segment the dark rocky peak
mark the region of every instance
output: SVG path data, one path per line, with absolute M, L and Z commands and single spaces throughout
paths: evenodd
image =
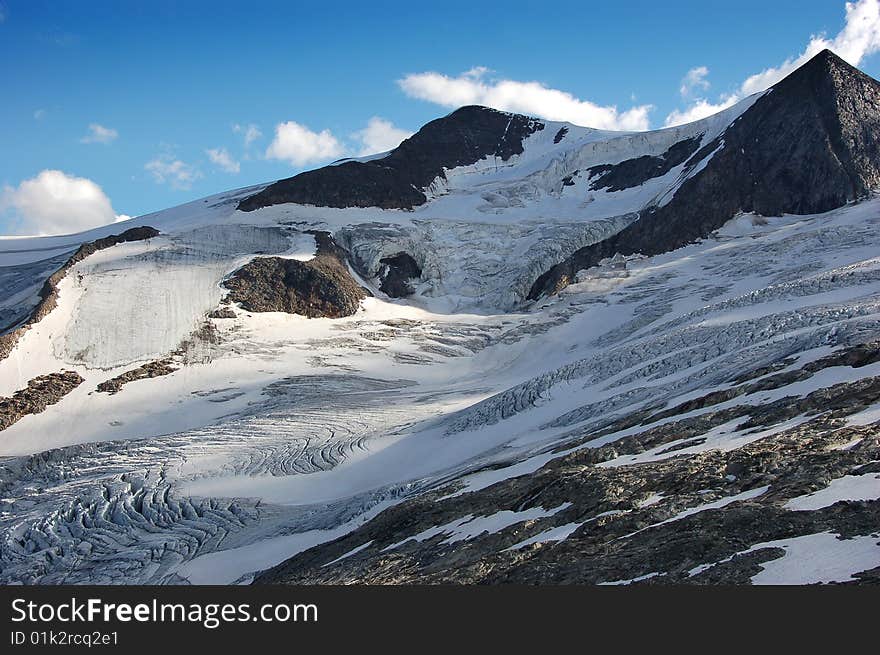
M 880 183 L 880 83 L 850 65 L 827 49 L 774 86 L 732 125 L 722 137 L 726 144 L 740 147 L 741 158 L 754 167 L 753 180 L 758 188 L 750 195 L 742 188 L 744 210 L 769 215 L 824 212 L 865 196 Z M 731 160 L 734 153 L 725 153 L 723 160 Z
M 426 202 L 425 189 L 438 177 L 444 177 L 444 170 L 472 164 L 487 156 L 498 157 L 503 161 L 523 152 L 523 139 L 544 127 L 543 123 L 531 117 L 503 112 L 480 106 L 467 106 L 428 123 L 384 157 L 366 162 L 349 161 L 306 172 L 274 183 L 241 201 L 237 209 L 247 211 L 282 203 L 293 203 L 342 208 L 349 207 L 377 207 L 385 209 L 408 209 Z
M 854 191 L 847 199 L 855 199 L 880 186 L 880 144 L 877 139 L 880 132 L 880 82 L 867 75 L 828 50 L 824 50 L 775 86 L 766 99 L 769 106 L 774 99 L 781 105 L 800 100 L 811 103 L 827 132 L 830 146 L 841 159 L 841 165 L 852 181 Z
M 852 80 L 857 79 L 876 84 L 875 80 L 844 60 L 829 49 L 824 49 L 773 86 L 772 88 L 782 91 L 804 85 L 813 91 L 819 90 L 829 81 L 842 87 L 848 86 Z
M 416 134 L 405 140 L 382 161 L 383 165 L 393 165 L 422 160 L 432 166 L 450 168 L 472 164 L 486 156 L 494 156 L 506 160 L 512 156 L 523 152 L 522 140 L 536 131 L 543 129 L 544 125 L 534 118 L 475 105 L 462 107 L 445 116 L 425 124 Z
M 823 213 L 865 197 L 880 186 L 880 84 L 826 49 L 763 94 L 717 138 L 701 147 L 686 163 L 689 170 L 708 158 L 704 166 L 683 183 L 667 205 L 643 208 L 639 219 L 611 238 L 581 249 L 537 278 L 528 297 L 532 299 L 557 292 L 569 283 L 575 273 L 617 253 L 653 255 L 672 250 L 709 235 L 741 211 L 765 215 Z

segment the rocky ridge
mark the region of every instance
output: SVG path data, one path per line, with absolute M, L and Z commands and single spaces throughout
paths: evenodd
M 17 391 L 10 397 L 0 398 L 0 431 L 4 430 L 27 415 L 39 413 L 45 410 L 48 406 L 56 403 L 85 380 L 77 373 L 73 371 L 63 371 L 41 376 L 29 381 L 27 387 Z
M 534 118 L 477 106 L 467 106 L 428 123 L 387 155 L 365 161 L 344 161 L 273 183 L 261 191 L 242 200 L 237 207 L 245 212 L 282 203 L 294 203 L 327 207 L 376 207 L 384 209 L 410 209 L 427 201 L 425 191 L 436 178 L 445 178 L 445 170 L 474 163 L 485 157 L 496 157 L 503 161 L 523 152 L 522 140 L 545 126 Z
M 47 315 L 57 304 L 58 284 L 73 266 L 95 252 L 111 247 L 120 243 L 150 239 L 159 235 L 159 231 L 149 226 L 141 226 L 126 230 L 118 235 L 112 235 L 82 244 L 62 266 L 45 281 L 39 293 L 40 302 L 27 319 L 20 325 L 6 334 L 0 335 L 0 361 L 8 356 L 18 341 L 28 329 Z

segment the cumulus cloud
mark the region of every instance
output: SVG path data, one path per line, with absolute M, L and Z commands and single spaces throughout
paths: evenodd
M 211 162 L 227 173 L 236 174 L 240 172 L 240 163 L 234 159 L 226 149 L 222 147 L 220 148 L 209 149 L 205 151 Z
M 249 146 L 256 140 L 262 137 L 262 133 L 258 126 L 254 124 L 249 124 L 245 125 L 239 124 L 233 124 L 233 132 L 242 135 L 245 147 Z
M 707 77 L 709 73 L 709 69 L 705 66 L 700 66 L 691 69 L 685 76 L 682 81 L 680 88 L 680 93 L 682 97 L 690 97 L 695 91 L 702 90 L 707 90 L 710 85 Z
M 359 156 L 365 156 L 394 149 L 405 139 L 412 136 L 412 132 L 398 128 L 390 121 L 374 116 L 368 122 L 367 127 L 354 133 L 352 137 L 360 143 Z
M 160 184 L 168 183 L 173 189 L 184 190 L 191 188 L 193 182 L 202 176 L 198 169 L 168 154 L 164 154 L 157 157 L 145 164 L 144 168 L 153 175 L 155 181 Z
M 834 38 L 830 40 L 823 35 L 813 36 L 805 49 L 799 56 L 788 59 L 778 67 L 770 68 L 749 77 L 741 86 L 740 94 L 744 96 L 762 91 L 776 83 L 824 49 L 829 49 L 854 66 L 859 65 L 863 58 L 880 50 L 880 0 L 859 0 L 846 3 L 846 20 L 844 28 Z
M 116 214 L 109 199 L 98 184 L 89 179 L 70 175 L 58 170 L 44 170 L 34 177 L 23 181 L 16 187 L 5 186 L 0 197 L 0 211 L 12 212 L 16 231 L 21 234 L 51 235 L 72 233 L 130 218 L 126 215 Z
M 831 40 L 824 35 L 813 35 L 802 53 L 786 60 L 778 66 L 769 68 L 748 77 L 735 92 L 722 96 L 716 104 L 700 98 L 685 110 L 672 112 L 666 119 L 667 126 L 680 124 L 708 116 L 719 111 L 752 94 L 764 91 L 804 64 L 824 49 L 830 50 L 854 66 L 858 66 L 865 57 L 880 50 L 880 0 L 856 0 L 845 4 L 846 18 L 844 28 Z
M 437 72 L 426 72 L 407 75 L 398 81 L 399 86 L 408 96 L 452 108 L 472 104 L 484 105 L 501 110 L 536 115 L 549 120 L 566 121 L 579 125 L 603 129 L 632 130 L 645 130 L 649 128 L 649 115 L 652 105 L 641 105 L 622 111 L 615 106 L 601 106 L 587 100 L 580 99 L 567 92 L 550 88 L 539 82 L 533 81 L 525 82 L 507 79 L 489 79 L 489 69 L 478 67 L 453 78 Z
M 80 139 L 80 143 L 97 143 L 108 144 L 118 138 L 118 133 L 116 129 L 108 128 L 96 123 L 89 124 L 89 130 L 88 134 Z
M 726 95 L 721 98 L 718 103 L 714 103 L 702 98 L 695 101 L 688 107 L 683 110 L 674 110 L 666 117 L 665 124 L 666 127 L 681 125 L 699 120 L 717 113 L 731 106 L 743 98 L 733 95 Z
M 294 121 L 289 121 L 276 125 L 274 138 L 265 153 L 266 158 L 285 161 L 296 167 L 300 167 L 311 163 L 330 160 L 340 157 L 344 151 L 342 144 L 329 130 L 324 130 L 318 133 L 311 130 L 307 127 Z

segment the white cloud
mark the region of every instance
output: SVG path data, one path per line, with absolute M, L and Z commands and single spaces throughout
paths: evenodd
M 36 110 L 35 110 L 33 114 L 33 118 L 36 120 L 40 120 L 44 118 L 47 114 L 47 110 L 41 108 Z
M 258 126 L 254 124 L 240 125 L 242 124 L 233 124 L 233 132 L 243 135 L 243 139 L 245 147 L 249 146 L 256 140 L 262 137 L 262 133 Z
M 44 170 L 35 177 L 21 182 L 17 187 L 5 186 L 0 197 L 0 210 L 14 212 L 13 222 L 18 233 L 44 235 L 72 233 L 130 218 L 115 213 L 109 199 L 99 186 L 91 180 L 70 175 L 58 170 Z
M 769 68 L 748 78 L 741 86 L 740 94 L 744 96 L 762 91 L 776 83 L 824 49 L 829 49 L 851 64 L 857 67 L 864 57 L 880 50 L 880 0 L 860 0 L 846 3 L 846 20 L 844 28 L 831 41 L 823 35 L 813 36 L 804 51 L 797 57 L 788 59 L 776 68 Z
M 344 150 L 342 145 L 330 131 L 325 129 L 319 133 L 314 132 L 305 126 L 293 121 L 288 121 L 276 125 L 274 139 L 267 149 L 265 155 L 268 159 L 276 159 L 288 162 L 293 166 L 300 167 L 310 163 L 329 160 L 337 158 L 343 154 Z
M 356 132 L 352 135 L 361 145 L 358 156 L 365 156 L 394 149 L 405 139 L 412 136 L 412 132 L 395 127 L 390 121 L 374 116 L 368 122 L 367 127 Z
M 733 105 L 742 98 L 735 96 L 724 96 L 719 102 L 715 103 L 710 102 L 704 99 L 699 99 L 684 110 L 675 110 L 666 117 L 665 124 L 666 127 L 685 124 L 699 120 L 715 114 Z
M 566 121 L 579 125 L 603 129 L 634 130 L 645 130 L 649 128 L 648 115 L 653 106 L 649 105 L 636 106 L 624 111 L 619 111 L 616 106 L 601 106 L 587 100 L 580 99 L 569 93 L 548 87 L 539 82 L 524 82 L 506 79 L 487 79 L 488 69 L 480 66 L 453 78 L 436 72 L 411 74 L 398 81 L 399 86 L 409 96 L 452 108 L 472 104 L 484 105 L 501 110 L 536 115 L 549 120 Z
M 695 90 L 707 90 L 710 85 L 708 80 L 706 79 L 709 73 L 709 69 L 705 66 L 701 66 L 690 69 L 682 81 L 680 88 L 680 93 L 683 97 L 687 97 L 694 93 Z
M 719 103 L 711 103 L 701 97 L 685 110 L 672 112 L 666 119 L 666 126 L 675 125 L 705 117 L 733 104 L 749 95 L 763 91 L 775 84 L 823 50 L 829 49 L 854 66 L 858 66 L 865 57 L 880 50 L 880 0 L 856 0 L 845 4 L 846 15 L 845 26 L 832 40 L 823 35 L 813 35 L 801 55 L 788 59 L 778 66 L 769 68 L 747 78 L 734 93 L 722 97 Z
M 99 143 L 108 144 L 118 138 L 118 133 L 116 129 L 108 128 L 96 123 L 89 124 L 89 133 L 80 139 L 80 143 Z
M 227 148 L 219 148 L 209 149 L 205 151 L 211 162 L 226 172 L 232 174 L 236 174 L 240 172 L 240 163 L 234 159 L 226 149 Z
M 144 168 L 152 174 L 156 182 L 160 184 L 169 183 L 173 189 L 184 190 L 189 189 L 194 181 L 203 176 L 196 168 L 170 155 L 161 155 L 146 163 Z

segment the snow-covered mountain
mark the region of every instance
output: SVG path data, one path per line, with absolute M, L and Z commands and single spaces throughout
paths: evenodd
M 388 154 L 340 162 L 271 184 L 234 191 L 74 236 L 0 239 L 0 583 L 426 582 L 751 583 L 878 582 L 880 560 L 880 198 L 880 85 L 826 51 L 767 91 L 697 123 L 651 132 L 620 134 L 467 106 L 432 122 Z

